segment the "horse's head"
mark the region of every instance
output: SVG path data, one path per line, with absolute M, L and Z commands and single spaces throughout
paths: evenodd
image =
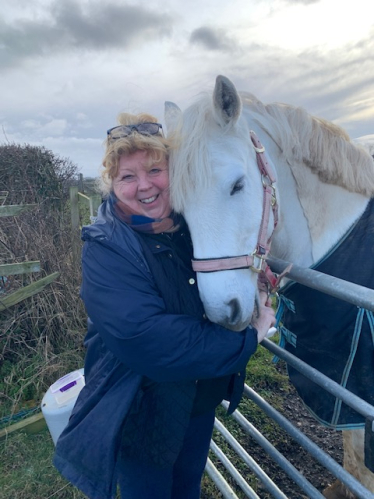
M 212 98 L 206 95 L 183 113 L 174 103 L 166 103 L 165 118 L 169 134 L 175 140 L 170 159 L 171 199 L 174 209 L 184 215 L 191 232 L 195 259 L 218 259 L 252 254 L 257 245 L 263 210 L 263 184 L 247 122 L 242 116 L 241 100 L 233 84 L 226 77 L 218 76 Z M 249 324 L 254 310 L 257 293 L 257 273 L 249 268 L 208 272 L 198 272 L 198 286 L 206 313 L 210 320 L 233 330 L 242 330 Z M 270 215 L 269 232 L 274 228 L 273 219 Z

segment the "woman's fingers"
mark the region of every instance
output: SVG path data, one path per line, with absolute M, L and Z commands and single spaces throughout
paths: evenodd
M 268 293 L 265 292 L 261 290 L 259 292 L 259 301 L 260 305 L 270 307 L 272 306 L 272 300 Z
M 259 293 L 259 299 L 260 305 L 261 305 L 265 306 L 268 299 L 268 294 L 264 291 L 260 290 Z

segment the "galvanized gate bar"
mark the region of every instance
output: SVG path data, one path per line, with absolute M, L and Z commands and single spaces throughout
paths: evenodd
M 288 499 L 284 494 L 258 464 L 247 452 L 216 417 L 215 422 L 215 428 L 217 429 L 250 469 L 259 479 L 262 482 L 269 492 L 271 492 L 273 497 L 277 499 Z M 222 402 L 222 405 L 227 408 L 228 406 L 227 402 Z
M 275 421 L 292 436 L 295 440 L 327 469 L 350 489 L 360 499 L 374 499 L 374 495 L 357 480 L 351 475 L 317 445 L 313 442 L 304 434 L 290 423 L 288 419 L 281 414 L 253 390 L 245 384 L 244 393 L 253 401 L 270 417 Z
M 296 441 L 351 490 L 355 493 L 358 499 L 374 499 L 374 494 L 367 489 L 319 447 L 294 426 L 282 415 L 245 384 L 245 394 L 250 398 L 269 416 L 290 434 L 292 438 Z M 374 312 L 374 290 L 330 276 L 314 270 L 293 265 L 287 277 L 299 283 L 368 310 Z M 374 407 L 350 392 L 332 380 L 269 340 L 264 339 L 262 345 L 278 357 L 282 359 L 320 386 L 340 399 L 349 406 L 366 417 L 367 427 L 370 422 L 370 430 L 374 431 Z M 311 499 L 323 499 L 322 494 L 250 423 L 236 410 L 232 415 L 244 430 L 262 446 L 269 456 L 273 458 L 278 464 Z M 217 420 L 216 427 L 239 455 L 267 488 L 273 487 L 277 489 L 273 497 L 284 499 L 286 497 L 222 424 Z M 208 473 L 223 494 L 224 499 L 238 498 L 222 476 L 209 460 L 206 468 Z M 270 256 L 267 261 L 274 272 L 281 273 L 290 263 Z M 222 455 L 222 461 L 229 461 L 213 441 L 211 449 L 217 454 Z M 228 403 L 224 401 L 222 405 L 228 409 Z M 265 474 L 265 480 L 260 475 Z M 236 477 L 240 481 L 244 478 L 240 478 Z
M 237 410 L 231 415 L 240 425 L 266 452 L 285 472 L 303 491 L 307 493 L 310 499 L 324 499 L 323 495 L 284 457 L 253 425 Z M 223 401 L 222 404 L 226 409 L 229 406 L 227 402 Z M 283 497 L 285 496 L 281 491 Z
M 268 339 L 264 339 L 260 344 L 278 357 L 286 361 L 290 365 L 307 377 L 309 379 L 325 389 L 327 391 L 340 399 L 353 409 L 367 418 L 374 419 L 374 407 L 323 374 L 314 368 L 310 366 L 298 358 L 277 345 Z
M 217 487 L 220 491 L 222 493 L 223 499 L 239 499 L 238 497 L 226 481 L 225 479 L 217 469 L 209 458 L 208 458 L 205 469 L 208 474 Z
M 223 452 L 213 440 L 211 440 L 210 447 L 212 451 L 218 458 L 226 469 L 248 498 L 253 499 L 260 499 L 254 490 L 249 485 L 244 479 L 231 462 Z
M 306 268 L 293 264 L 291 270 L 287 275 L 287 277 L 299 283 L 328 294 L 371 311 L 374 311 L 374 290 L 322 273 L 312 269 Z M 272 257 L 268 257 L 267 261 L 272 270 L 277 273 L 283 272 L 291 263 Z

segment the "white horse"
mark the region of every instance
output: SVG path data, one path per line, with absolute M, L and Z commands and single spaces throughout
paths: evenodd
M 264 257 L 269 249 L 266 245 L 271 237 L 271 255 L 308 268 L 321 259 L 363 214 L 374 194 L 374 165 L 371 156 L 362 148 L 352 143 L 346 133 L 336 125 L 309 115 L 302 109 L 283 104 L 264 105 L 251 94 L 238 92 L 230 80 L 218 75 L 212 96 L 204 95 L 183 113 L 174 103 L 166 102 L 165 118 L 169 134 L 176 140 L 170 160 L 171 198 L 175 210 L 184 214 L 190 229 L 194 247 L 195 267 L 198 272 L 198 285 L 207 316 L 213 321 L 233 330 L 241 330 L 249 324 L 256 305 L 258 290 L 256 267 L 264 267 Z M 343 431 L 345 449 L 344 466 L 374 493 L 374 475 L 363 464 L 363 430 Z M 268 169 L 260 171 L 257 160 L 262 148 L 251 135 L 252 130 L 265 148 L 269 164 Z M 234 270 L 219 270 L 232 267 L 226 257 L 243 257 L 235 262 Z M 275 219 L 276 213 L 270 205 L 279 204 L 279 221 Z M 344 497 L 333 494 L 334 488 L 325 493 L 329 497 Z M 267 233 L 259 239 L 260 226 Z M 248 258 L 244 269 L 243 259 Z M 345 497 L 352 497 L 347 490 Z

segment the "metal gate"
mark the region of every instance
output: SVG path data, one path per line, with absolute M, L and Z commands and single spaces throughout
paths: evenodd
M 346 404 L 365 417 L 365 462 L 370 470 L 374 472 L 374 407 L 350 392 L 318 371 L 267 339 L 264 339 L 261 345 L 330 393 L 339 398 Z M 367 489 L 318 446 L 251 388 L 245 384 L 244 396 L 250 399 L 276 423 L 291 436 L 291 438 L 309 453 L 325 468 L 343 483 L 360 499 L 374 499 L 374 494 Z M 289 275 L 290 279 L 374 312 L 374 290 L 369 289 L 313 270 L 294 265 Z M 323 499 L 323 495 L 264 437 L 237 409 L 232 416 L 244 432 L 253 438 L 292 480 L 308 498 Z M 220 421 L 216 417 L 215 428 L 219 433 L 261 483 L 272 498 L 287 499 L 285 494 L 253 459 Z M 253 499 L 261 499 L 239 472 L 213 439 L 210 447 L 212 452 L 218 459 L 246 497 Z M 237 499 L 238 497 L 229 484 L 210 459 L 208 459 L 206 471 L 221 493 L 224 499 Z M 290 264 L 270 257 L 268 263 L 274 271 L 280 273 Z M 227 409 L 228 403 L 223 401 L 222 405 Z

